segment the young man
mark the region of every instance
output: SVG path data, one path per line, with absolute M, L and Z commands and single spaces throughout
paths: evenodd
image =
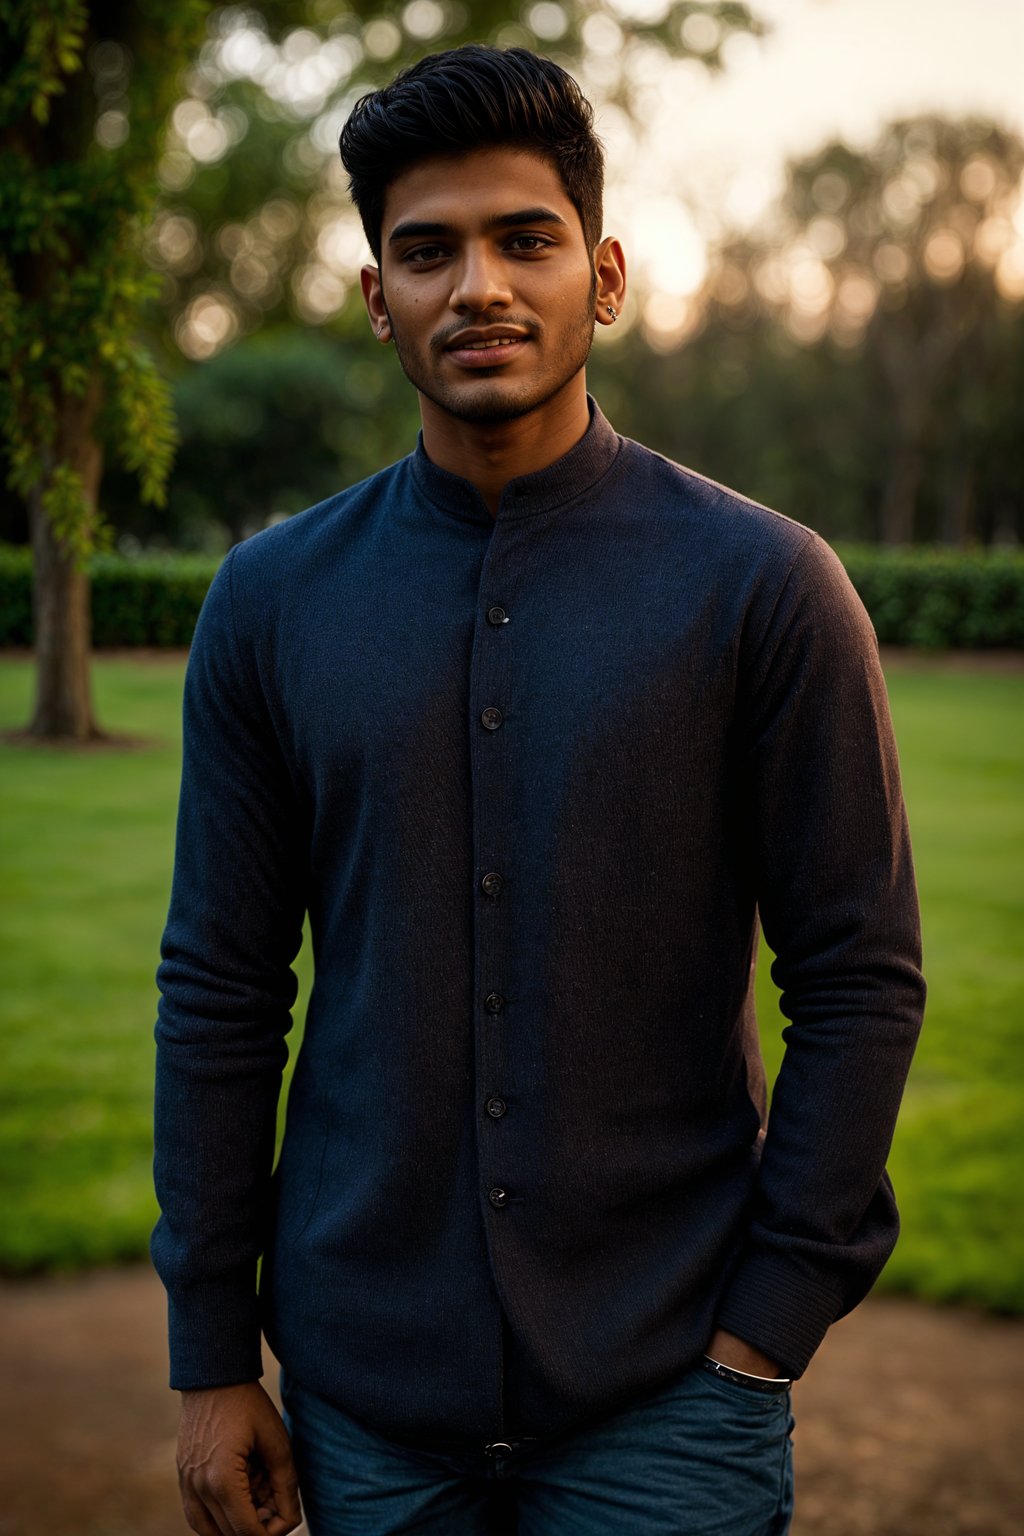
M 924 1008 L 918 906 L 897 759 L 873 629 L 838 560 L 814 532 L 618 436 L 585 391 L 594 324 L 614 324 L 625 299 L 623 248 L 601 232 L 602 160 L 588 105 L 564 71 L 527 51 L 469 47 L 431 56 L 355 106 L 341 150 L 375 260 L 362 274 L 370 321 L 420 394 L 422 436 L 399 464 L 231 550 L 206 597 L 186 674 L 184 759 L 174 883 L 159 972 L 155 1263 L 169 1291 L 172 1385 L 184 1393 L 179 1464 L 186 1515 L 200 1536 L 282 1536 L 297 1525 L 296 1470 L 311 1535 L 485 1532 L 496 1518 L 527 1536 L 778 1536 L 793 1510 L 790 1380 L 802 1374 L 830 1324 L 864 1298 L 893 1248 L 899 1223 L 885 1163 Z M 760 911 L 789 1025 L 769 1123 L 751 988 Z M 279 1165 L 271 1177 L 277 1104 L 304 914 L 309 910 L 316 973 Z M 281 1362 L 287 1430 L 261 1385 L 260 1324 Z

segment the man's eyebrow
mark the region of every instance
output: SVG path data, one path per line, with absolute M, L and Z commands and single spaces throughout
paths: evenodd
M 566 221 L 553 210 L 543 206 L 529 208 L 491 215 L 484 223 L 485 230 L 514 227 L 526 224 L 548 224 L 568 228 Z M 405 239 L 456 235 L 455 226 L 442 222 L 420 221 L 406 221 L 393 228 L 387 243 L 392 244 Z
M 506 228 L 531 223 L 545 223 L 568 227 L 565 221 L 555 211 L 543 206 L 537 206 L 502 214 L 494 215 L 485 222 L 485 228 Z

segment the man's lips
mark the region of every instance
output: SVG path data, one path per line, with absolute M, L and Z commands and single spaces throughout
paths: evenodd
M 484 347 L 475 346 L 455 347 L 446 349 L 446 354 L 461 366 L 470 368 L 493 367 L 505 365 L 522 352 L 528 343 L 526 337 Z
M 467 330 L 446 346 L 445 353 L 462 366 L 473 368 L 501 366 L 510 361 L 522 351 L 529 338 L 522 333 L 509 330 L 481 331 Z

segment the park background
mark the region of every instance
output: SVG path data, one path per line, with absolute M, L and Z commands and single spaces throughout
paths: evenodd
M 534 45 L 568 65 L 593 100 L 609 159 L 605 228 L 625 241 L 632 287 L 620 325 L 599 335 L 587 378 L 617 429 L 818 529 L 842 556 L 879 632 L 900 754 L 922 903 L 928 1008 L 889 1162 L 904 1232 L 872 1296 L 821 1350 L 822 1403 L 834 1411 L 832 1438 L 809 1422 L 794 1536 L 925 1532 L 998 1536 L 1017 1529 L 1024 1488 L 1003 1427 L 1024 1359 L 1022 828 L 1024 815 L 1024 10 L 1012 0 L 767 0 L 749 5 L 642 0 L 341 7 L 332 0 L 225 8 L 186 0 L 162 8 L 45 4 L 12 20 L 0 103 L 0 393 L 9 479 L 0 494 L 0 785 L 2 801 L 0 1296 L 22 1328 L 7 1366 L 39 1456 L 12 1467 L 0 1533 L 73 1528 L 86 1536 L 154 1536 L 184 1528 L 174 1506 L 159 1302 L 141 1258 L 156 1214 L 150 1182 L 154 975 L 171 874 L 185 650 L 202 594 L 226 548 L 407 453 L 417 429 L 415 398 L 391 354 L 376 347 L 358 296 L 358 268 L 369 256 L 337 160 L 337 131 L 356 97 L 426 50 L 469 39 Z M 161 1427 L 136 1482 L 103 1468 L 87 1407 L 112 1357 L 121 1398 L 103 1411 Z M 764 950 L 757 993 L 769 1082 L 785 1044 Z M 824 1392 L 830 1348 L 864 1398 L 863 1421 Z M 879 1339 L 900 1365 L 885 1415 L 870 1414 Z M 312 976 L 308 941 L 299 955 L 293 1057 Z M 930 1408 L 900 1395 L 908 1371 L 931 1384 Z M 48 1458 L 70 1467 L 66 1487 L 40 1487 Z M 965 1417 L 986 1443 L 964 1455 Z M 875 1317 L 879 1337 L 840 1332 Z M 955 1391 L 947 1439 L 937 1407 Z

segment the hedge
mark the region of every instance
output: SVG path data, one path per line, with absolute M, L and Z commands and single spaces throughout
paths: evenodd
M 129 559 L 119 555 L 107 554 L 94 557 L 90 567 L 92 595 L 92 639 L 96 647 L 182 647 L 189 646 L 202 600 L 220 563 L 220 556 L 168 555 Z M 0 544 L 0 645 L 23 646 L 32 644 L 31 555 L 27 548 Z
M 836 549 L 871 617 L 880 642 L 929 649 L 1024 648 L 1024 553 L 930 546 L 896 549 L 867 545 L 835 545 Z M 91 565 L 92 583 L 93 643 L 98 647 L 180 647 L 189 645 L 201 602 L 220 562 L 218 557 L 166 555 L 130 559 L 110 554 L 95 557 Z M 0 646 L 23 646 L 32 644 L 30 551 L 23 547 L 0 545 Z
M 943 546 L 923 546 L 904 549 L 837 543 L 835 547 L 871 618 L 880 643 L 932 649 L 954 648 L 959 649 L 1003 648 L 1024 649 L 1024 553 L 1009 550 L 959 549 Z

